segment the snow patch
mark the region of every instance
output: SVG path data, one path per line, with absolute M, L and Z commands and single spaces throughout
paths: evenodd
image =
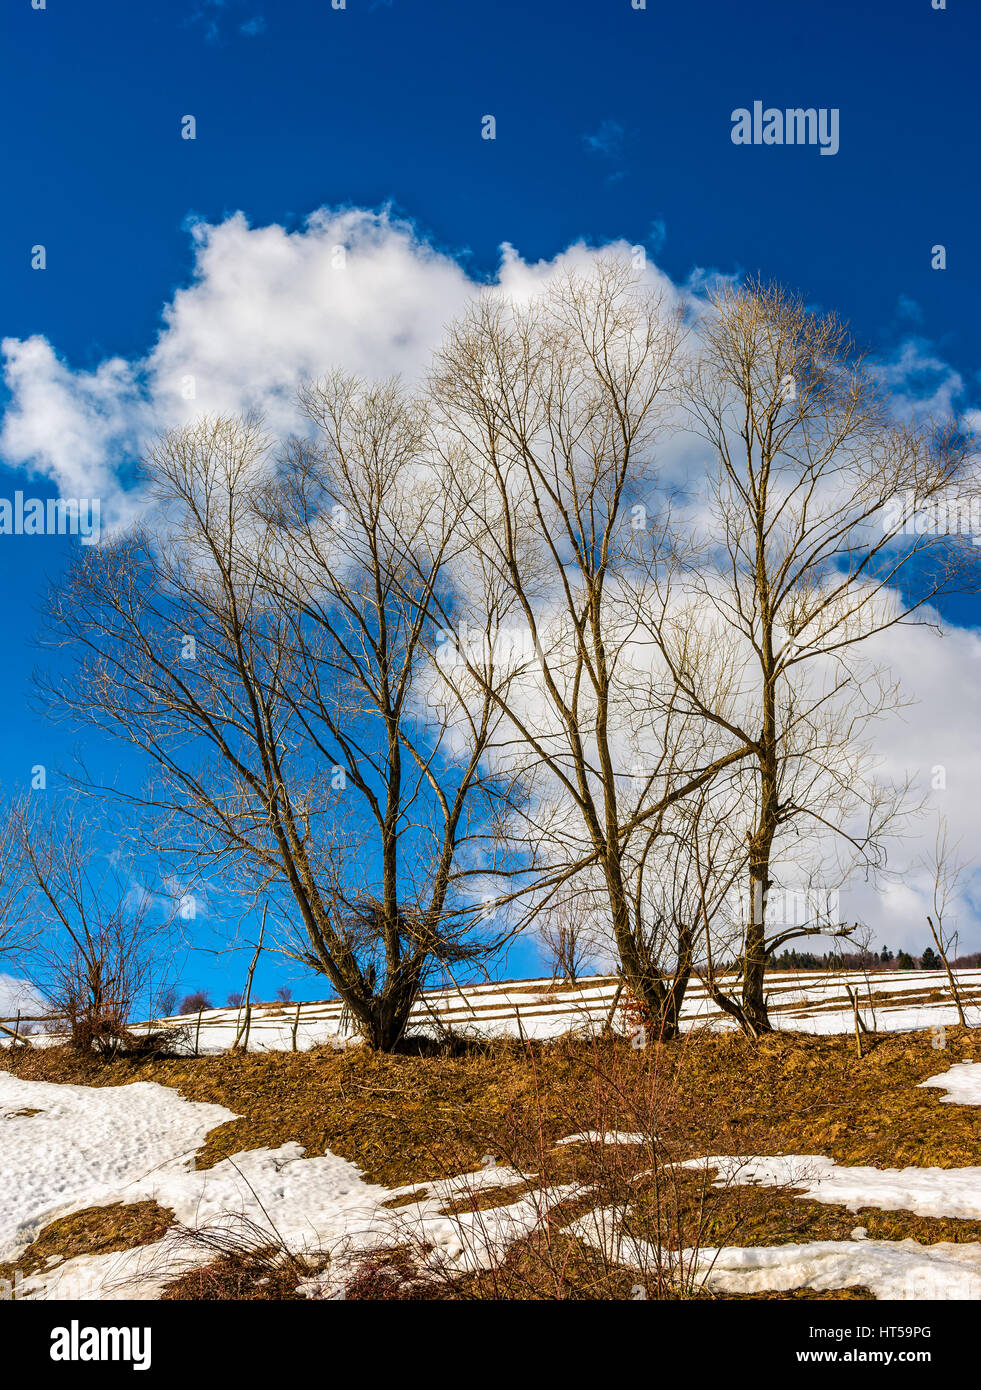
M 949 1094 L 940 1098 L 941 1103 L 952 1103 L 972 1105 L 981 1105 L 981 1066 L 969 1061 L 964 1061 L 952 1065 L 946 1073 L 932 1077 L 919 1084 L 923 1088 L 934 1087 L 945 1089 Z
M 906 1210 L 921 1216 L 981 1219 L 981 1167 L 880 1169 L 860 1166 L 840 1166 L 833 1160 L 817 1154 L 767 1157 L 715 1156 L 688 1161 L 679 1166 L 698 1169 L 715 1169 L 719 1173 L 715 1186 L 756 1185 L 802 1189 L 797 1195 L 828 1204 L 841 1205 L 852 1211 L 869 1206 L 887 1210 Z
M 240 1229 L 248 1221 L 297 1255 L 329 1255 L 331 1264 L 327 1274 L 309 1282 L 308 1291 L 322 1295 L 339 1286 L 358 1253 L 399 1244 L 431 1248 L 430 1267 L 455 1275 L 489 1266 L 512 1242 L 534 1231 L 554 1205 L 583 1191 L 577 1184 L 533 1191 L 494 1208 L 448 1214 L 449 1205 L 485 1191 L 532 1182 L 534 1176 L 497 1164 L 455 1177 L 393 1189 L 366 1182 L 356 1166 L 333 1154 L 307 1158 L 297 1142 L 244 1152 L 200 1172 L 192 1167 L 194 1155 L 212 1128 L 237 1117 L 223 1107 L 184 1100 L 168 1088 L 152 1083 L 94 1088 L 25 1081 L 0 1071 L 0 1258 L 12 1259 L 55 1217 L 92 1206 L 153 1200 L 173 1212 L 183 1227 Z M 98 1256 L 82 1256 L 23 1280 L 24 1294 L 48 1298 L 154 1298 L 171 1279 L 214 1258 L 213 1251 L 195 1245 L 173 1229 L 154 1245 Z M 394 1209 L 383 1204 L 418 1192 L 418 1199 Z M 39 1111 L 29 1118 L 16 1113 L 27 1108 Z

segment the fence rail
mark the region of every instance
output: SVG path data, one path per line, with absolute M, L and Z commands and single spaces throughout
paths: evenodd
M 10 1024 L 34 1022 L 66 1022 L 63 1016 L 55 1015 L 32 1016 L 28 1015 L 19 1015 L 8 1017 L 0 1017 L 0 1024 Z

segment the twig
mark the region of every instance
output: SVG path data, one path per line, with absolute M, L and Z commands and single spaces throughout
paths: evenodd
M 251 1024 L 251 993 L 254 974 L 263 946 L 268 903 L 264 903 L 259 937 L 256 949 L 248 973 L 244 1001 L 245 1012 L 244 1035 L 244 1049 L 247 1053 Z M 231 1050 L 237 1049 L 243 1037 L 243 1028 L 239 1026 Z
M 858 1006 L 857 996 L 849 984 L 845 983 L 845 989 L 853 1005 L 854 1025 L 858 1058 L 863 1058 L 862 1039 L 862 1030 L 868 1031 L 860 1017 Z

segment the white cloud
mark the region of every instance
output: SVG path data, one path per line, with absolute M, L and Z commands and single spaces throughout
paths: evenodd
M 145 357 L 130 363 L 115 357 L 92 371 L 72 369 L 43 337 L 2 342 L 5 380 L 11 396 L 0 437 L 3 458 L 52 481 L 64 496 L 102 496 L 104 518 L 126 521 L 134 504 L 127 491 L 127 473 L 148 435 L 206 412 L 234 412 L 255 406 L 267 411 L 272 429 L 287 430 L 297 423 L 291 400 L 297 384 L 337 364 L 375 375 L 419 372 L 447 317 L 460 310 L 474 288 L 459 264 L 424 244 L 408 225 L 380 215 L 355 210 L 316 213 L 301 230 L 289 233 L 279 225 L 252 229 L 240 213 L 217 225 L 193 224 L 194 264 L 191 279 L 163 309 L 163 329 Z
M 38 991 L 27 981 L 8 974 L 0 974 L 0 1018 L 15 1018 L 18 1012 L 27 1015 L 39 1014 L 46 1011 L 45 1001 Z
M 138 500 L 127 491 L 127 476 L 149 434 L 208 412 L 237 412 L 254 406 L 266 412 L 272 431 L 287 431 L 298 424 L 292 398 L 298 384 L 338 365 L 376 378 L 398 373 L 412 380 L 424 370 L 446 323 L 461 312 L 473 294 L 496 288 L 521 299 L 535 293 L 558 270 L 587 262 L 593 254 L 579 243 L 548 262 L 526 263 L 512 247 L 504 245 L 498 279 L 492 286 L 476 282 L 450 254 L 434 249 L 410 224 L 384 212 L 320 209 L 293 233 L 276 224 L 253 228 L 240 212 L 217 224 L 191 223 L 194 263 L 190 280 L 163 309 L 161 333 L 145 356 L 135 361 L 111 358 L 92 371 L 72 369 L 44 337 L 3 340 L 4 376 L 11 398 L 0 433 L 0 452 L 7 462 L 51 480 L 65 497 L 101 497 L 104 522 L 127 522 Z M 650 280 L 671 293 L 671 283 L 651 266 Z
M 137 384 L 137 368 L 117 357 L 103 363 L 94 371 L 75 371 L 58 358 L 47 340 L 36 335 L 26 340 L 5 339 L 0 346 L 4 359 L 4 378 L 12 398 L 0 434 L 0 450 L 9 464 L 18 464 L 53 482 L 63 498 L 116 498 L 118 516 L 128 510 L 123 497 L 120 474 L 127 456 L 131 457 L 138 430 L 148 421 L 147 403 L 142 399 Z
M 890 859 L 891 880 L 880 891 L 857 883 L 842 895 L 842 907 L 880 931 L 891 946 L 902 946 L 919 953 L 931 941 L 926 916 L 932 909 L 932 880 L 917 861 L 933 852 L 939 816 L 948 822 L 952 841 L 962 840 L 960 857 L 969 861 L 975 856 L 979 825 L 978 788 L 981 784 L 981 741 L 977 721 L 977 691 L 981 673 L 981 632 L 945 625 L 941 635 L 927 626 L 901 626 L 872 640 L 869 654 L 887 664 L 910 704 L 876 725 L 875 744 L 884 775 L 899 778 L 909 771 L 917 793 L 924 798 L 923 814 L 915 821 L 912 838 L 894 846 Z M 981 950 L 981 869 L 966 873 L 960 902 L 952 904 L 950 922 L 959 928 L 959 951 Z
M 879 375 L 892 392 L 894 408 L 901 414 L 934 414 L 942 415 L 954 412 L 964 391 L 964 379 L 952 366 L 937 354 L 926 340 L 918 337 L 904 339 L 891 357 L 878 365 Z

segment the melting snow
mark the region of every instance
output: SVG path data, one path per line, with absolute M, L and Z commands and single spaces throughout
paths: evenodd
M 532 1175 L 492 1163 L 473 1174 L 391 1189 L 366 1182 L 356 1166 L 333 1154 L 307 1158 L 298 1143 L 243 1152 L 204 1172 L 194 1168 L 194 1157 L 212 1129 L 237 1117 L 224 1107 L 185 1100 L 169 1088 L 152 1083 L 96 1088 L 26 1081 L 0 1070 L 0 1259 L 11 1260 L 54 1218 L 92 1206 L 155 1200 L 189 1228 L 251 1222 L 298 1254 L 330 1254 L 330 1267 L 303 1286 L 310 1293 L 328 1297 L 340 1287 L 353 1255 L 400 1242 L 432 1248 L 431 1264 L 454 1273 L 488 1267 L 509 1244 L 534 1230 L 553 1206 L 584 1191 L 572 1185 L 542 1191 Z M 660 1261 L 718 1291 L 762 1292 L 768 1289 L 867 1287 L 879 1298 L 981 1298 L 981 1244 L 869 1240 L 854 1232 L 850 1241 L 676 1252 L 659 1251 L 624 1233 L 619 1215 L 599 1209 L 573 1223 L 569 1230 L 643 1273 Z M 981 1220 L 981 1167 L 880 1169 L 842 1166 L 823 1156 L 786 1155 L 774 1157 L 707 1157 L 684 1166 L 717 1169 L 720 1182 L 793 1186 L 809 1197 L 855 1210 L 864 1206 Z M 153 1245 L 106 1255 L 78 1257 L 24 1280 L 24 1293 L 47 1298 L 152 1298 L 174 1276 L 210 1260 L 213 1253 L 172 1231 Z M 962 1062 L 920 1084 L 945 1090 L 941 1103 L 981 1104 L 981 1066 Z M 647 1143 L 640 1133 L 581 1131 L 558 1142 Z M 477 1211 L 447 1212 L 452 1203 L 495 1188 L 505 1192 L 501 1204 Z M 508 1188 L 533 1187 L 508 1202 Z
M 919 1084 L 923 1087 L 935 1087 L 947 1090 L 948 1094 L 940 1098 L 942 1103 L 953 1103 L 973 1105 L 981 1105 L 981 1065 L 968 1061 L 953 1064 L 946 1073 L 930 1078 Z
M 831 1159 L 815 1155 L 746 1158 L 717 1156 L 690 1161 L 680 1166 L 718 1170 L 717 1186 L 758 1184 L 803 1189 L 798 1195 L 828 1204 L 840 1205 L 854 1211 L 867 1205 L 885 1210 L 905 1210 L 924 1216 L 981 1220 L 981 1166 L 955 1169 L 927 1168 L 880 1169 L 860 1166 L 840 1166 Z
M 558 1146 L 581 1142 L 615 1145 L 640 1145 L 648 1142 L 648 1136 L 642 1133 L 613 1131 L 603 1132 L 588 1130 L 570 1135 L 557 1141 Z
M 20 1080 L 0 1070 L 0 1123 L 4 1129 L 0 1174 L 0 1258 L 11 1259 L 53 1218 L 92 1206 L 153 1200 L 172 1211 L 185 1227 L 240 1226 L 244 1218 L 296 1253 L 329 1252 L 335 1269 L 317 1291 L 339 1285 L 352 1254 L 402 1241 L 433 1246 L 438 1267 L 459 1272 L 485 1267 L 510 1243 L 534 1230 L 550 1207 L 580 1190 L 571 1186 L 525 1194 L 509 1205 L 448 1215 L 443 1208 L 477 1192 L 527 1183 L 530 1175 L 497 1165 L 451 1179 L 393 1189 L 367 1183 L 354 1165 L 333 1154 L 308 1158 L 298 1143 L 243 1152 L 201 1172 L 192 1168 L 194 1155 L 212 1128 L 237 1117 L 222 1107 L 187 1101 L 168 1088 L 150 1082 L 121 1087 L 89 1088 Z M 151 1246 L 99 1256 L 83 1256 L 24 1280 L 24 1292 L 50 1298 L 152 1298 L 176 1275 L 212 1259 L 212 1253 L 171 1232 Z M 418 1193 L 417 1200 L 393 1209 L 383 1203 Z M 29 1107 L 40 1112 L 28 1117 L 14 1113 Z

